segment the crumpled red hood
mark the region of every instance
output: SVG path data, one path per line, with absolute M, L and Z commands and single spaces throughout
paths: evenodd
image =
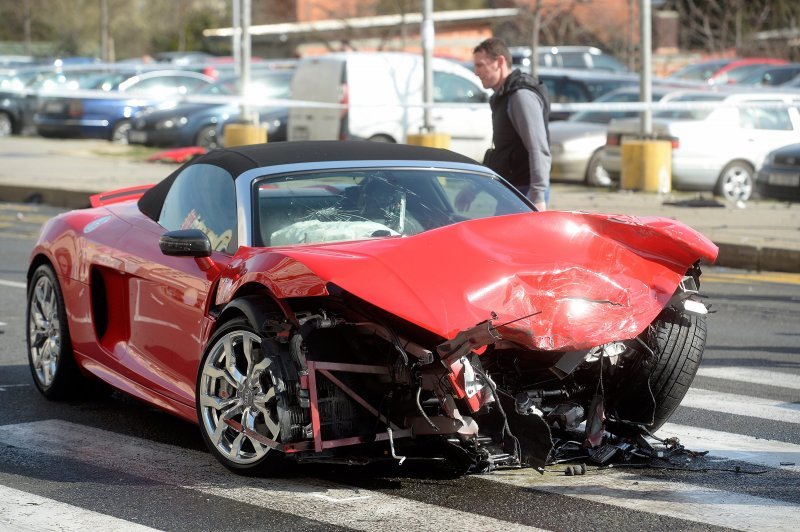
M 323 284 L 329 282 L 401 318 L 448 339 L 497 313 L 495 324 L 504 338 L 538 350 L 574 350 L 634 337 L 652 322 L 669 300 L 688 267 L 700 258 L 713 263 L 719 250 L 711 241 L 679 222 L 664 218 L 641 218 L 552 211 L 496 217 L 463 222 L 410 237 L 256 250 L 262 269 L 268 254 L 270 283 L 281 298 L 319 293 Z

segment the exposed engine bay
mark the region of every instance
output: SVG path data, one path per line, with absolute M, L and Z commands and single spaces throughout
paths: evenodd
M 233 436 L 239 432 L 271 449 L 297 461 L 361 464 L 377 460 L 431 459 L 444 456 L 462 472 L 485 472 L 504 467 L 532 467 L 543 472 L 545 465 L 582 454 L 600 464 L 633 447 L 646 454 L 646 442 L 641 438 L 662 426 L 687 391 L 702 356 L 705 339 L 706 307 L 698 298 L 700 268 L 691 268 L 667 307 L 640 335 L 576 351 L 533 351 L 503 337 L 503 328 L 509 323 L 499 323 L 495 314 L 446 342 L 439 342 L 428 332 L 410 325 L 331 285 L 324 309 L 296 311 L 294 323 L 274 315 L 263 322 L 260 356 L 269 362 L 257 386 L 276 401 L 263 403 L 261 423 L 257 414 L 249 421 L 224 420 Z M 224 384 L 209 389 L 210 394 L 225 398 Z

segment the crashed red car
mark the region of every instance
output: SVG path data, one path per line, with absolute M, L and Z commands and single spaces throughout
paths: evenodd
M 706 338 L 706 308 L 698 298 L 700 262 L 713 263 L 718 250 L 707 238 L 675 220 L 569 212 L 540 212 L 501 178 L 472 160 L 444 150 L 367 142 L 307 142 L 270 144 L 212 151 L 184 165 L 159 184 L 94 196 L 93 207 L 63 214 L 47 222 L 32 254 L 28 276 L 28 351 L 33 380 L 46 398 L 59 399 L 86 388 L 86 379 L 96 379 L 198 425 L 210 451 L 229 469 L 270 473 L 291 460 L 360 463 L 383 459 L 449 459 L 465 471 L 486 471 L 495 467 L 528 465 L 541 469 L 547 463 L 556 431 L 581 431 L 585 449 L 600 449 L 610 434 L 653 431 L 666 421 L 686 393 L 700 362 Z M 453 207 L 458 196 L 474 198 L 464 212 Z

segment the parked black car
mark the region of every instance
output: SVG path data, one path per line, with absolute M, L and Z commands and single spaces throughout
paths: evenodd
M 765 159 L 762 166 L 756 175 L 755 184 L 757 192 L 760 196 L 795 201 L 800 201 L 800 143 L 782 147 L 769 153 Z
M 547 86 L 551 103 L 583 103 L 590 102 L 612 91 L 623 87 L 636 85 L 638 81 L 638 76 L 634 74 L 624 74 L 572 69 L 554 69 L 542 68 L 537 70 L 537 77 Z M 561 111 L 550 113 L 550 121 L 563 120 L 570 116 L 573 112 Z

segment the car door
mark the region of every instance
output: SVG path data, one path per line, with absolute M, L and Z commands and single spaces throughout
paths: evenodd
M 163 255 L 158 248 L 158 236 L 148 232 L 134 230 L 126 234 L 127 240 L 122 249 L 137 251 L 127 269 L 134 273 L 128 284 L 129 336 L 125 366 L 132 369 L 137 382 L 159 393 L 190 405 L 194 405 L 194 385 L 203 348 L 204 327 L 208 326 L 206 318 L 210 302 L 209 295 L 216 280 L 218 270 L 204 270 L 199 262 L 190 257 L 171 257 Z M 188 167 L 175 179 L 165 199 L 158 222 L 162 232 L 181 229 L 199 229 L 207 235 L 214 250 L 213 260 L 223 268 L 228 264 L 237 247 L 237 225 L 234 181 L 229 173 L 214 165 L 196 164 Z
M 470 157 L 481 162 L 486 151 L 491 146 L 492 134 L 492 125 L 491 112 L 486 94 L 479 86 L 468 79 L 457 74 L 443 71 L 434 71 L 433 82 L 434 87 L 433 100 L 432 119 L 436 132 L 449 134 L 451 140 L 450 149 L 454 151 Z

